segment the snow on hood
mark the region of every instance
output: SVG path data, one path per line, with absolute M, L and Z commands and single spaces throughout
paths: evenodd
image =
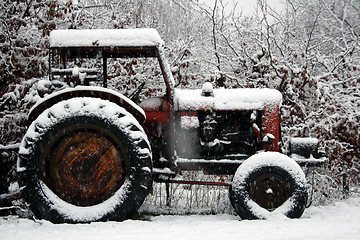
M 175 109 L 180 111 L 185 110 L 205 110 L 209 109 L 220 110 L 234 110 L 239 109 L 244 110 L 257 109 L 261 109 L 267 105 L 277 104 L 281 104 L 282 100 L 282 96 L 280 92 L 274 89 L 213 89 L 213 95 L 209 96 L 203 96 L 201 89 L 193 90 L 175 89 L 175 96 L 174 100 L 175 104 Z
M 150 29 L 87 29 L 77 30 L 73 29 L 65 30 L 55 30 L 50 33 L 50 47 L 79 47 L 98 46 L 102 47 L 111 46 L 121 46 L 125 47 L 130 46 L 134 46 L 138 47 L 145 46 L 155 46 L 162 45 L 163 41 L 160 36 L 156 29 L 148 28 Z

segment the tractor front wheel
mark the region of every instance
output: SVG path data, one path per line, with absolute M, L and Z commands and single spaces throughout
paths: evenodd
M 234 176 L 233 183 L 230 189 L 230 200 L 235 210 L 242 219 L 266 219 L 279 214 L 284 215 L 290 218 L 300 218 L 305 209 L 307 198 L 307 192 L 305 186 L 306 182 L 304 173 L 298 164 L 290 158 L 282 154 L 275 152 L 264 152 L 255 155 L 246 160 L 242 165 L 240 165 Z

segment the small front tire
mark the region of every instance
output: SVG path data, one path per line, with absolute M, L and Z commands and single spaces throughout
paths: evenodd
M 242 165 L 240 165 L 234 176 L 229 196 L 233 208 L 242 219 L 267 219 L 277 215 L 283 215 L 290 218 L 299 218 L 305 210 L 307 196 L 305 175 L 300 166 L 292 159 L 282 154 L 275 152 L 263 152 L 254 155 L 246 160 Z

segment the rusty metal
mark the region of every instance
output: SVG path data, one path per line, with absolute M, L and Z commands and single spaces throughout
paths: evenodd
M 275 173 L 267 173 L 259 176 L 251 183 L 250 190 L 250 198 L 254 201 L 260 206 L 270 211 L 271 211 L 282 205 L 291 195 L 291 191 L 289 182 L 287 181 L 281 176 Z
M 80 206 L 88 206 L 100 203 L 112 196 L 122 185 L 126 176 L 126 155 L 120 144 L 115 141 L 107 131 L 94 131 L 94 129 L 72 129 L 71 127 L 57 134 L 61 136 L 54 136 L 54 141 L 50 142 L 46 148 L 44 158 L 40 163 L 40 173 L 44 180 L 50 188 L 53 191 L 62 199 L 72 204 Z

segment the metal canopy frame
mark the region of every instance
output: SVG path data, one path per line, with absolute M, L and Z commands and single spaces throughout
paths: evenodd
M 50 79 L 52 80 L 54 75 L 61 75 L 59 76 L 71 75 L 72 73 L 71 69 L 66 69 L 66 63 L 67 59 L 71 59 L 90 58 L 97 59 L 97 73 L 89 73 L 95 75 L 95 79 L 102 81 L 103 87 L 107 88 L 107 58 L 138 58 L 142 57 L 147 58 L 158 58 L 159 55 L 157 46 L 124 47 L 108 46 L 105 47 L 101 46 L 99 47 L 52 47 L 50 50 L 49 58 Z M 53 56 L 58 54 L 60 57 L 60 69 L 53 69 L 52 67 L 53 60 Z

